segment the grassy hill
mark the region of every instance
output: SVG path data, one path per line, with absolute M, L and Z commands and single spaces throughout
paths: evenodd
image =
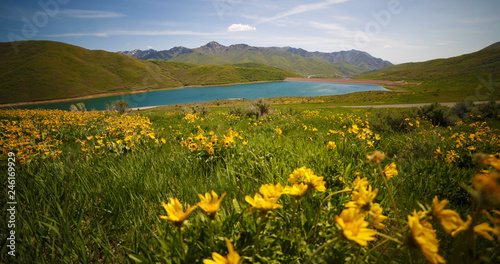
M 155 62 L 139 60 L 125 55 L 97 50 L 89 50 L 79 47 L 58 42 L 44 41 L 25 41 L 16 43 L 19 52 L 15 52 L 11 43 L 0 43 L 0 69 L 0 103 L 9 103 L 44 100 L 66 98 L 113 92 L 121 92 L 179 87 L 190 85 L 204 85 L 273 80 L 281 80 L 289 76 L 299 76 L 294 73 L 280 69 L 260 64 L 242 65 L 198 65 L 174 62 Z
M 408 89 L 414 92 L 429 93 L 438 98 L 447 97 L 463 98 L 474 97 L 480 100 L 500 99 L 500 42 L 489 46 L 479 51 L 472 53 L 445 59 L 439 59 L 415 63 L 408 63 L 397 65 L 388 66 L 357 76 L 358 79 L 367 79 L 418 82 L 422 84 Z

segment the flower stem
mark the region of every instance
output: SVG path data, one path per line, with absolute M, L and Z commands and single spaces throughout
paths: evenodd
M 354 264 L 356 264 L 358 260 L 361 253 L 361 246 L 358 245 L 358 249 L 359 248 L 355 259 L 354 260 Z
M 378 166 L 380 174 L 381 177 L 384 182 L 385 185 L 389 196 L 392 204 L 393 209 L 395 213 L 396 218 L 398 223 L 399 228 L 402 228 L 402 226 L 398 211 L 397 212 L 397 207 L 393 198 L 392 193 L 387 181 L 386 177 L 384 177 L 382 168 L 381 167 L 379 163 Z
M 181 248 L 181 252 L 183 261 L 185 264 L 185 252 L 184 248 L 183 237 L 181 227 L 178 227 L 178 231 Z
M 213 251 L 215 249 L 214 244 L 213 238 L 214 236 L 214 220 L 210 220 L 211 224 L 211 231 L 210 240 L 212 248 Z
M 299 206 L 299 200 L 294 199 L 294 204 L 295 202 L 292 214 L 292 218 L 290 223 L 290 227 L 288 231 L 292 230 L 294 227 L 295 220 L 297 211 Z
M 315 232 L 317 225 L 317 224 L 322 208 L 323 204 L 330 198 L 334 195 L 347 192 L 351 192 L 353 190 L 351 189 L 343 189 L 345 190 L 338 191 L 333 193 L 329 195 L 323 199 L 320 205 L 314 221 L 314 223 L 311 229 L 308 234 L 308 238 L 310 236 L 313 231 L 315 236 Z
M 262 218 L 258 217 L 256 221 L 257 225 L 257 228 L 254 245 L 254 249 L 252 258 L 252 262 L 255 263 L 255 257 L 256 255 L 259 251 L 259 241 L 261 229 L 265 219 L 265 216 L 262 216 Z M 259 220 L 260 218 L 260 222 Z
M 335 243 L 337 241 L 338 237 L 337 237 L 333 239 L 328 241 L 325 243 L 320 247 L 314 251 L 309 260 L 307 263 L 307 264 L 312 263 L 312 261 L 316 255 L 329 245 Z

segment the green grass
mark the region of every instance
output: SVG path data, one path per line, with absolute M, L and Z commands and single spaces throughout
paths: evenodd
M 63 136 L 62 153 L 55 161 L 39 157 L 24 165 L 16 164 L 16 194 L 18 205 L 16 214 L 16 263 L 80 262 L 85 263 L 125 263 L 140 259 L 144 262 L 181 263 L 200 263 L 214 251 L 226 255 L 225 237 L 230 239 L 238 253 L 245 258 L 244 263 L 251 263 L 258 228 L 245 200 L 246 195 L 253 196 L 264 183 L 287 185 L 288 176 L 294 169 L 306 166 L 325 179 L 327 192 L 317 192 L 301 200 L 295 229 L 291 228 L 293 200 L 283 194 L 279 201 L 283 208 L 275 211 L 267 222 L 262 224 L 257 261 L 263 263 L 305 263 L 324 242 L 340 234 L 333 223 L 351 197 L 347 194 L 334 195 L 323 207 L 316 236 L 309 236 L 319 204 L 327 195 L 345 188 L 339 177 L 351 183 L 357 173 L 380 191 L 376 200 L 385 210 L 387 231 L 381 231 L 390 235 L 396 224 L 387 192 L 374 167 L 367 162 L 366 155 L 378 149 L 387 155 L 381 166 L 395 162 L 400 175 L 388 181 L 402 218 L 419 208 L 417 203 L 430 204 L 434 196 L 451 201 L 447 208 L 458 210 L 464 220 L 469 210 L 471 197 L 459 184 L 468 184 L 479 167 L 471 161 L 474 152 L 494 153 L 498 151 L 500 124 L 497 119 L 472 118 L 451 127 L 435 127 L 415 110 L 366 110 L 325 107 L 321 104 L 300 104 L 295 105 L 273 105 L 271 114 L 261 119 L 227 116 L 227 106 L 211 107 L 211 114 L 200 117 L 190 124 L 179 110 L 148 110 L 135 113 L 150 119 L 157 139 L 165 138 L 165 145 L 148 141 L 120 154 L 105 151 L 84 155 L 75 139 L 83 140 L 101 126 L 88 130 L 84 127 L 69 126 Z M 184 205 L 199 202 L 197 194 L 212 191 L 226 194 L 213 229 L 214 247 L 209 240 L 212 235 L 210 222 L 198 208 L 192 215 L 182 231 L 185 248 L 181 249 L 178 234 L 175 227 L 158 216 L 167 214 L 160 203 L 176 196 Z M 235 144 L 227 150 L 220 147 L 213 156 L 183 148 L 180 141 L 198 134 L 201 128 L 206 136 L 210 130 L 221 139 L 231 130 L 240 132 Z M 315 263 L 342 263 L 351 261 L 357 255 L 358 247 L 342 239 L 318 254 Z M 465 235 L 453 239 L 434 224 L 441 241 L 439 253 L 452 263 L 457 244 Z M 373 140 L 373 148 L 347 131 L 355 124 L 364 129 L 369 125 L 372 132 L 380 135 L 381 140 Z M 478 124 L 485 133 L 481 142 L 464 141 L 464 146 L 456 147 L 455 133 L 467 135 L 479 131 L 468 124 Z M 387 262 L 394 244 L 387 248 L 381 247 L 362 260 L 372 264 L 383 253 L 381 262 Z M 452 163 L 445 162 L 444 157 L 434 158 L 437 146 L 444 152 L 455 149 L 460 157 Z M 497 243 L 478 238 L 478 249 L 498 247 Z M 397 249 L 393 258 L 395 262 L 408 261 L 406 251 Z M 426 263 L 418 251 L 411 251 L 413 263 Z M 4 176 L 7 172 L 6 157 L 4 152 L 1 161 L 1 171 Z M 399 114 L 402 122 L 381 122 Z M 328 141 L 336 141 L 337 148 L 331 151 L 326 148 Z M 8 250 L 3 243 L 0 253 L 5 257 Z M 478 148 L 474 151 L 466 149 L 470 143 Z M 329 130 L 345 132 L 344 137 Z M 187 253 L 184 262 L 181 250 Z M 2 120 L 12 118 L 4 114 Z M 368 254 L 365 247 L 361 254 Z M 280 127 L 282 134 L 275 132 Z M 5 209 L 1 217 L 6 218 Z

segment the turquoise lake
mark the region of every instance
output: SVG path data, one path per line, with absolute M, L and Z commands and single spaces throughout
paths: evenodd
M 219 86 L 188 88 L 155 91 L 133 94 L 109 96 L 52 103 L 43 103 L 15 107 L 23 109 L 54 109 L 69 110 L 70 105 L 83 102 L 87 109 L 105 110 L 106 103 L 122 99 L 128 101 L 132 108 L 197 102 L 236 98 L 252 99 L 278 97 L 307 97 L 344 94 L 348 93 L 366 91 L 386 90 L 385 88 L 375 85 L 348 84 L 280 81 L 279 82 L 257 83 Z

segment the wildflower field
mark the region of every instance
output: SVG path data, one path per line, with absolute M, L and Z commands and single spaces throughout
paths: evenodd
M 95 111 L 75 112 L 52 110 L 0 110 L 0 169 L 5 178 L 15 171 L 15 183 L 4 187 L 4 193 L 15 190 L 16 206 L 16 257 L 8 256 L 6 223 L 1 226 L 1 261 L 23 263 L 446 263 L 500 263 L 500 107 L 493 103 L 484 107 L 460 112 L 436 105 L 418 109 L 366 109 L 326 108 L 319 104 L 284 104 L 275 104 L 269 110 L 256 115 L 234 114 L 229 108 L 213 107 L 207 111 L 151 110 L 122 114 Z M 2 219 L 8 219 L 8 212 L 2 209 Z M 2 195 L 2 204 L 7 204 L 8 196 Z

